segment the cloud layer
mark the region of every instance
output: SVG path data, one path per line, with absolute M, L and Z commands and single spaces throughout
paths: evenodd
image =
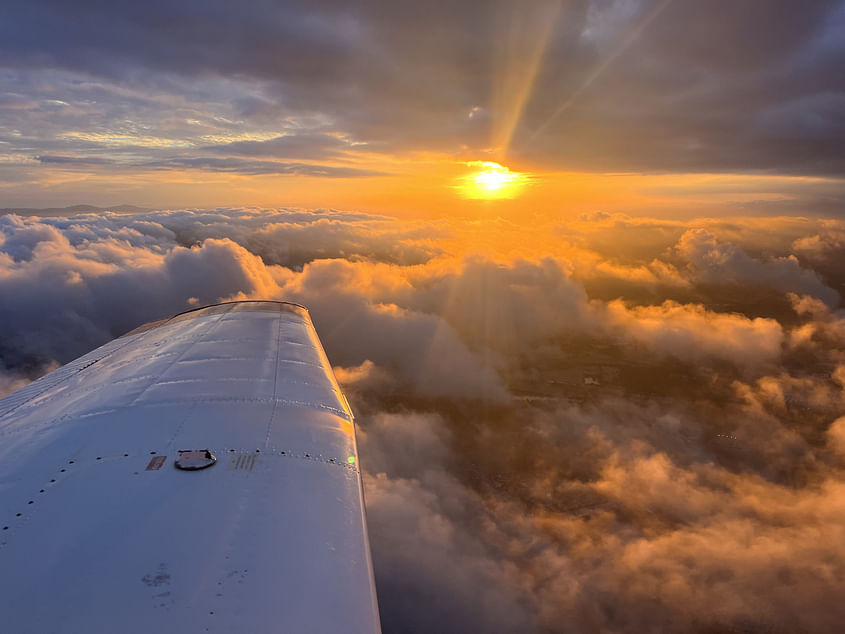
M 29 171 L 36 157 L 56 168 L 73 169 L 88 165 L 167 170 L 186 169 L 249 174 L 288 173 L 352 177 L 368 173 L 344 164 L 374 153 L 395 157 L 422 150 L 478 159 L 489 151 L 547 169 L 618 171 L 724 172 L 751 171 L 840 176 L 843 170 L 843 79 L 845 12 L 841 0 L 821 0 L 799 4 L 786 0 L 707 3 L 579 0 L 524 3 L 519 1 L 398 3 L 381 0 L 251 3 L 248 12 L 223 1 L 146 2 L 142 9 L 128 2 L 8 0 L 0 33 L 0 130 L 7 165 Z
M 50 217 L 0 216 L 0 389 L 6 392 L 142 323 L 199 305 L 234 298 L 275 298 L 306 304 L 357 416 L 374 560 L 385 632 L 628 632 L 837 632 L 845 615 L 840 598 L 845 587 L 845 320 L 840 297 L 845 228 L 840 221 L 787 218 L 673 221 L 602 214 L 557 226 L 553 248 L 481 256 L 467 247 L 466 235 L 504 230 L 497 224 L 403 223 L 381 217 L 330 211 L 221 209 Z

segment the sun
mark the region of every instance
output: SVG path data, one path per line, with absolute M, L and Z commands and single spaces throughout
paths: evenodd
M 507 167 L 497 163 L 488 161 L 472 161 L 466 165 L 477 169 L 473 172 L 459 179 L 458 183 L 455 187 L 463 197 L 475 199 L 494 199 L 513 198 L 518 195 L 528 180 L 528 175 L 512 171 Z
M 497 192 L 512 183 L 518 178 L 517 174 L 511 172 L 506 168 L 496 163 L 488 162 L 483 164 L 485 168 L 474 176 L 474 182 L 482 189 L 492 192 Z

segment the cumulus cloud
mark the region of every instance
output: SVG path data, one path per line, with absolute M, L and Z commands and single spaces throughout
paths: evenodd
M 382 624 L 385 631 L 463 633 L 469 623 L 479 631 L 524 632 L 536 626 L 530 603 L 513 589 L 521 582 L 519 568 L 506 560 L 490 553 L 474 531 L 475 514 L 459 506 L 479 506 L 481 502 L 458 482 L 448 478 L 422 483 L 414 479 L 392 478 L 380 474 L 365 478 L 364 486 L 367 492 L 367 509 L 371 538 L 385 547 L 374 551 Z
M 843 618 L 845 445 L 845 320 L 831 291 L 845 282 L 842 271 L 817 270 L 808 252 L 834 226 L 825 221 L 750 220 L 730 223 L 597 217 L 560 236 L 560 249 L 530 257 L 480 255 L 461 248 L 462 223 L 399 223 L 388 218 L 332 211 L 217 209 L 49 217 L 0 216 L 0 394 L 140 324 L 201 304 L 233 298 L 286 299 L 307 304 L 338 378 L 356 411 L 375 569 L 385 632 L 525 632 L 658 631 L 837 632 Z M 620 232 L 629 239 L 614 253 L 613 240 Z M 760 288 L 778 301 L 758 302 Z M 769 244 L 761 235 L 760 226 L 771 227 Z M 726 307 L 726 284 L 734 295 Z
M 682 305 L 669 301 L 659 306 L 644 306 L 628 308 L 620 300 L 607 304 L 607 319 L 610 325 L 619 328 L 622 334 L 651 349 L 683 359 L 699 360 L 706 357 L 728 360 L 740 365 L 776 361 L 779 355 L 783 337 L 781 326 L 775 320 L 760 318 L 750 319 L 742 315 L 713 313 L 698 305 Z
M 814 298 L 789 294 L 789 298 L 796 313 L 805 318 L 806 322 L 792 330 L 790 334 L 790 345 L 799 350 L 810 352 L 820 359 L 826 359 L 833 363 L 845 361 L 842 351 L 845 343 L 845 310 L 831 311 L 829 307 Z
M 827 431 L 827 441 L 833 451 L 839 456 L 845 458 L 845 415 L 835 420 Z
M 800 253 L 818 258 L 823 258 L 838 254 L 845 250 L 845 223 L 839 220 L 827 219 L 820 223 L 819 233 L 799 238 L 794 241 L 793 248 Z
M 838 293 L 823 283 L 814 271 L 803 268 L 795 255 L 791 255 L 762 261 L 751 258 L 741 249 L 732 244 L 721 242 L 711 233 L 703 229 L 694 229 L 683 233 L 675 248 L 703 282 L 714 284 L 741 286 L 759 285 L 771 287 L 780 291 L 812 295 L 821 299 L 832 306 L 838 306 L 840 298 Z

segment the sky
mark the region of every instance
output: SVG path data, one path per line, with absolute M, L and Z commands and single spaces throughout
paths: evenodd
M 845 210 L 845 2 L 643 0 L 491 2 L 229 2 L 5 1 L 0 34 L 0 397 L 145 322 L 209 303 L 241 299 L 287 300 L 306 304 L 355 416 L 380 610 L 385 633 L 835 633 L 845 618 Z
M 105 206 L 131 204 L 156 208 L 233 206 L 350 208 L 405 217 L 462 216 L 491 212 L 522 218 L 527 212 L 571 216 L 595 210 L 693 216 L 725 211 L 760 213 L 760 206 L 789 213 L 835 213 L 843 199 L 845 12 L 841 1 L 721 0 L 706 3 L 677 0 L 386 1 L 254 1 L 239 5 L 224 0 L 163 2 L 8 0 L 0 32 L 0 192 L 5 207 L 53 207 L 84 203 Z M 493 162 L 530 176 L 520 197 L 472 202 L 461 195 L 460 182 L 479 160 Z

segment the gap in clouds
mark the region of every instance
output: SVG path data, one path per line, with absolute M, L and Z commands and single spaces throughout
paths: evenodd
M 845 582 L 845 324 L 842 301 L 845 222 L 826 219 L 763 218 L 680 222 L 606 214 L 557 225 L 551 242 L 532 242 L 520 227 L 450 223 L 407 223 L 365 214 L 328 211 L 217 209 L 50 217 L 0 216 L 0 387 L 5 393 L 141 323 L 204 304 L 239 298 L 285 299 L 306 304 L 357 416 L 371 539 L 385 632 L 545 632 L 638 631 L 721 632 L 837 632 L 845 615 L 840 596 Z M 509 247 L 499 252 L 472 248 L 487 233 L 507 231 Z

